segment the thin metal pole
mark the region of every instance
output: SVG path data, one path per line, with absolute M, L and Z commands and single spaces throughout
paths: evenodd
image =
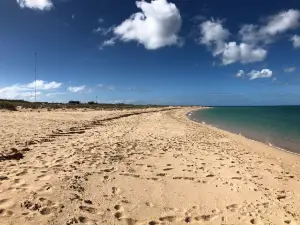
M 35 66 L 35 103 L 36 101 L 36 86 L 37 72 L 37 64 L 36 66 L 37 62 L 36 55 L 37 57 L 36 52 L 34 56 Z

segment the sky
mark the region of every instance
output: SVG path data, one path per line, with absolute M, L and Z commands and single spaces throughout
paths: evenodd
M 158 0 L 148 1 L 114 0 L 0 0 L 0 99 L 22 99 L 35 102 L 35 87 L 37 101 L 62 102 L 77 100 L 84 102 L 93 101 L 109 103 L 192 105 L 291 105 L 300 104 L 300 0 L 281 1 L 277 0 L 228 1 L 212 0 Z

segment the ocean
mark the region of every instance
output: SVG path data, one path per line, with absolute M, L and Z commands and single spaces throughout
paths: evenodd
M 276 147 L 280 148 L 300 154 L 300 106 L 272 106 L 268 107 L 215 107 L 192 112 L 189 115 L 190 118 L 198 122 L 204 122 L 215 127 L 232 132 L 232 133 L 241 134 L 248 138 L 269 144 L 271 144 Z

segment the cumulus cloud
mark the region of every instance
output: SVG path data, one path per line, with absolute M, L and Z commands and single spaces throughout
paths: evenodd
M 230 42 L 227 44 L 225 44 L 225 48 L 222 53 L 222 63 L 225 65 L 231 64 L 236 62 L 240 62 L 244 64 L 249 63 L 255 62 L 262 61 L 266 58 L 267 54 L 267 51 L 261 48 L 252 46 L 244 43 L 239 44 L 239 45 L 235 42 Z
M 3 99 L 26 99 L 34 96 L 35 95 L 34 90 L 29 91 L 31 90 L 23 89 L 19 86 L 21 85 L 15 84 L 17 85 L 7 86 L 9 87 L 0 88 L 0 98 Z M 40 95 L 40 92 L 37 92 L 37 95 Z
M 294 72 L 296 69 L 296 67 L 286 67 L 288 68 L 284 68 L 284 72 L 289 73 Z
M 273 76 L 273 72 L 269 69 L 264 69 L 260 71 L 254 70 L 250 71 L 249 73 L 245 73 L 243 70 L 239 70 L 235 75 L 236 77 L 241 78 L 249 78 L 247 79 L 252 80 L 262 78 L 271 78 Z M 274 78 L 273 79 L 274 81 Z
M 300 48 L 300 36 L 296 35 L 294 35 L 291 39 L 291 40 L 293 44 L 294 48 Z
M 236 74 L 235 76 L 238 77 L 243 77 L 245 73 L 243 70 L 239 70 Z
M 227 29 L 223 28 L 221 21 L 217 21 L 211 20 L 213 21 L 206 21 L 201 24 L 200 25 L 200 30 L 201 34 L 200 43 L 209 46 L 214 46 L 213 53 L 214 57 L 215 56 L 223 52 L 225 46 L 225 42 L 228 38 L 230 34 L 230 33 Z
M 35 82 L 30 82 L 32 83 L 24 84 L 16 84 L 11 86 L 3 87 L 5 88 L 0 88 L 0 98 L 9 99 L 32 99 L 35 95 Z M 49 82 L 41 80 L 37 80 L 36 85 L 37 93 L 36 91 L 37 96 L 40 96 L 44 93 L 40 91 L 48 92 L 57 89 L 63 84 L 55 81 Z
M 299 10 L 289 9 L 291 10 L 281 12 L 275 15 L 268 18 L 268 23 L 264 26 L 261 28 L 262 32 L 270 35 L 274 35 L 285 32 L 286 31 L 290 29 L 294 29 L 298 27 L 299 25 L 300 12 Z
M 262 36 L 260 32 L 259 33 L 259 28 L 257 25 L 249 24 L 245 24 L 247 25 L 243 25 L 239 31 L 239 36 L 240 36 L 242 41 L 246 43 L 255 44 L 256 44 L 260 41 L 265 39 L 269 39 L 266 37 Z
M 84 85 L 80 86 L 72 86 L 68 87 L 68 90 L 71 92 L 76 93 L 84 91 L 86 88 L 86 86 Z
M 248 73 L 249 79 L 252 80 L 262 78 L 271 78 L 273 74 L 274 73 L 270 70 L 268 69 L 264 69 L 260 71 L 252 70 L 252 71 Z
M 299 10 L 289 9 L 291 10 L 281 12 L 277 14 L 271 16 L 266 19 L 264 23 L 260 27 L 259 25 L 249 24 L 243 25 L 239 32 L 239 34 L 243 42 L 250 44 L 256 44 L 261 42 L 264 43 L 269 43 L 273 41 L 278 35 L 288 31 L 289 30 L 295 29 L 299 27 L 300 12 Z
M 175 4 L 166 2 L 168 0 L 153 0 L 149 3 L 145 1 L 137 1 L 136 5 L 141 11 L 130 16 L 130 17 L 114 28 L 114 33 L 117 38 L 122 41 L 127 42 L 132 41 L 136 41 L 144 46 L 146 49 L 153 50 L 163 47 L 173 45 L 177 45 L 181 43 L 178 33 L 180 31 L 182 20 L 178 9 Z
M 265 49 L 244 43 L 228 42 L 227 44 L 226 41 L 230 34 L 228 30 L 224 28 L 221 21 L 217 21 L 213 20 L 206 21 L 200 24 L 200 31 L 201 35 L 199 43 L 208 46 L 212 51 L 213 57 L 219 56 L 221 59 L 223 65 L 226 65 L 238 62 L 245 64 L 254 62 L 263 61 L 267 55 L 267 51 Z
M 227 39 L 229 38 L 230 32 L 224 28 L 221 21 L 212 19 L 202 22 L 199 27 L 201 35 L 199 43 L 208 46 L 214 57 L 220 57 L 223 65 L 226 65 L 238 62 L 245 64 L 262 61 L 267 57 L 267 50 L 265 49 L 265 45 L 274 42 L 277 37 L 285 32 L 298 28 L 300 24 L 300 10 L 291 9 L 289 10 L 280 12 L 277 14 L 267 17 L 261 25 L 249 24 L 243 25 L 239 31 L 239 37 L 242 41 L 238 43 L 234 41 L 228 42 Z M 295 48 L 300 47 L 300 36 L 295 35 L 291 40 Z
M 51 0 L 17 0 L 17 2 L 21 8 L 28 8 L 36 10 L 50 10 L 53 6 L 53 4 Z
M 30 83 L 25 86 L 32 89 L 34 89 L 36 86 L 36 89 L 41 90 L 57 89 L 57 88 L 61 87 L 62 83 L 56 82 L 55 81 L 49 82 L 41 80 L 37 80 Z

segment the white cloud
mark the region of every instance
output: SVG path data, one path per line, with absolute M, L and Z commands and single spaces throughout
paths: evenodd
M 143 45 L 147 49 L 152 50 L 167 46 L 180 44 L 181 42 L 178 36 L 178 32 L 180 31 L 182 20 L 178 9 L 175 4 L 166 2 L 168 0 L 153 0 L 149 3 L 145 1 L 137 1 L 136 5 L 142 12 L 134 13 L 130 18 L 125 20 L 118 26 L 114 28 L 114 33 L 118 39 L 125 42 L 136 41 Z
M 288 68 L 284 68 L 284 72 L 289 73 L 291 73 L 295 71 L 296 69 L 296 67 L 286 67 Z
M 99 100 L 98 102 L 109 104 L 116 104 L 120 103 L 127 104 L 132 104 L 136 102 L 137 101 L 132 99 L 128 99 L 126 100 Z
M 103 18 L 99 18 L 98 21 L 100 23 L 104 23 L 104 19 Z
M 17 2 L 21 8 L 28 8 L 38 10 L 50 10 L 53 6 L 53 4 L 51 0 L 17 0 Z
M 250 80 L 252 80 L 262 78 L 271 78 L 273 74 L 274 73 L 270 70 L 268 69 L 264 69 L 260 71 L 253 70 L 249 73 L 248 74 Z
M 54 82 L 56 81 L 49 82 L 41 80 L 36 80 L 36 83 L 34 80 L 33 82 L 26 85 L 26 87 L 31 88 L 29 89 L 34 89 L 36 86 L 36 89 L 41 90 L 57 89 L 57 88 L 61 87 L 62 83 Z
M 281 12 L 275 15 L 271 16 L 266 19 L 264 24 L 260 26 L 256 25 L 250 24 L 243 25 L 239 32 L 239 34 L 243 42 L 250 44 L 256 44 L 261 42 L 264 43 L 269 43 L 273 41 L 278 35 L 288 31 L 289 30 L 295 29 L 299 27 L 300 12 L 299 10 L 289 9 L 291 10 Z
M 84 91 L 86 88 L 86 86 L 84 85 L 80 86 L 70 86 L 68 89 L 69 91 L 75 93 Z
M 265 40 L 265 42 L 268 42 L 269 38 L 264 35 L 261 34 L 257 25 L 249 24 L 245 24 L 247 25 L 243 25 L 239 31 L 239 36 L 240 36 L 242 41 L 246 43 L 252 44 L 256 45 L 259 42 L 263 40 Z
M 64 95 L 66 93 L 58 92 L 51 92 L 53 93 L 48 93 L 44 96 L 49 97 L 51 97 L 60 95 Z
M 99 50 L 101 50 L 105 47 L 110 46 L 112 46 L 116 44 L 116 39 L 117 38 L 113 37 L 111 39 L 103 41 L 102 44 L 99 45 Z
M 226 43 L 226 41 L 231 33 L 228 30 L 224 28 L 221 21 L 215 21 L 214 19 L 207 21 L 200 24 L 200 29 L 201 35 L 199 43 L 208 46 L 212 51 L 213 57 L 220 56 L 223 65 L 226 65 L 238 62 L 245 64 L 254 62 L 263 61 L 267 55 L 267 51 L 265 49 L 244 43 L 237 44 L 236 42 L 232 42 Z
M 97 86 L 103 89 L 112 91 L 116 90 L 116 87 L 112 85 L 110 85 L 98 84 Z
M 30 99 L 34 98 L 35 94 L 35 82 L 30 82 L 32 83 L 24 84 L 16 84 L 11 86 L 3 87 L 5 88 L 0 88 L 0 98 L 9 99 Z M 49 82 L 41 80 L 37 80 L 36 86 L 37 90 L 36 94 L 38 97 L 44 94 L 40 91 L 45 91 L 45 92 L 56 89 L 60 87 L 61 87 L 62 83 L 54 82 L 56 81 Z
M 102 35 L 103 36 L 107 36 L 109 33 L 113 31 L 114 27 L 105 28 L 101 27 L 99 27 L 93 30 L 94 33 L 98 33 Z
M 298 10 L 290 9 L 290 10 L 282 12 L 268 18 L 268 22 L 267 25 L 261 28 L 262 32 L 268 34 L 272 36 L 277 34 L 282 33 L 288 30 L 297 28 L 299 25 L 300 11 Z
M 112 39 L 107 40 L 103 42 L 103 46 L 110 46 L 115 44 L 115 39 L 112 38 Z
M 243 70 L 239 70 L 235 76 L 238 77 L 243 77 L 245 73 Z
M 200 30 L 201 34 L 200 43 L 206 45 L 206 46 L 210 46 L 214 45 L 213 55 L 215 56 L 223 52 L 225 46 L 225 42 L 228 38 L 230 34 L 230 33 L 227 29 L 223 28 L 221 21 L 217 21 L 211 20 L 213 21 L 206 21 L 200 24 Z
M 300 36 L 296 35 L 294 35 L 291 39 L 291 40 L 293 43 L 294 48 L 300 48 Z
M 244 70 L 240 70 L 234 75 L 238 78 L 245 78 L 246 76 L 251 80 L 262 78 L 271 78 L 273 76 L 273 72 L 269 69 L 264 69 L 260 71 L 254 70 L 250 71 L 249 73 L 245 73 L 245 71 Z M 275 79 L 277 78 L 273 77 L 273 81 L 277 80 Z
M 255 62 L 262 61 L 266 58 L 267 54 L 267 51 L 261 48 L 252 46 L 244 43 L 242 43 L 239 45 L 235 42 L 230 42 L 227 44 L 225 44 L 225 48 L 223 52 L 222 53 L 222 63 L 225 65 L 231 64 L 236 62 L 240 62 L 244 64 L 249 63 Z
M 17 85 L 7 86 L 9 87 L 0 88 L 0 98 L 3 99 L 23 99 L 34 96 L 35 95 L 33 89 L 32 91 L 28 91 L 26 88 L 25 90 L 20 87 L 20 85 L 16 84 Z

